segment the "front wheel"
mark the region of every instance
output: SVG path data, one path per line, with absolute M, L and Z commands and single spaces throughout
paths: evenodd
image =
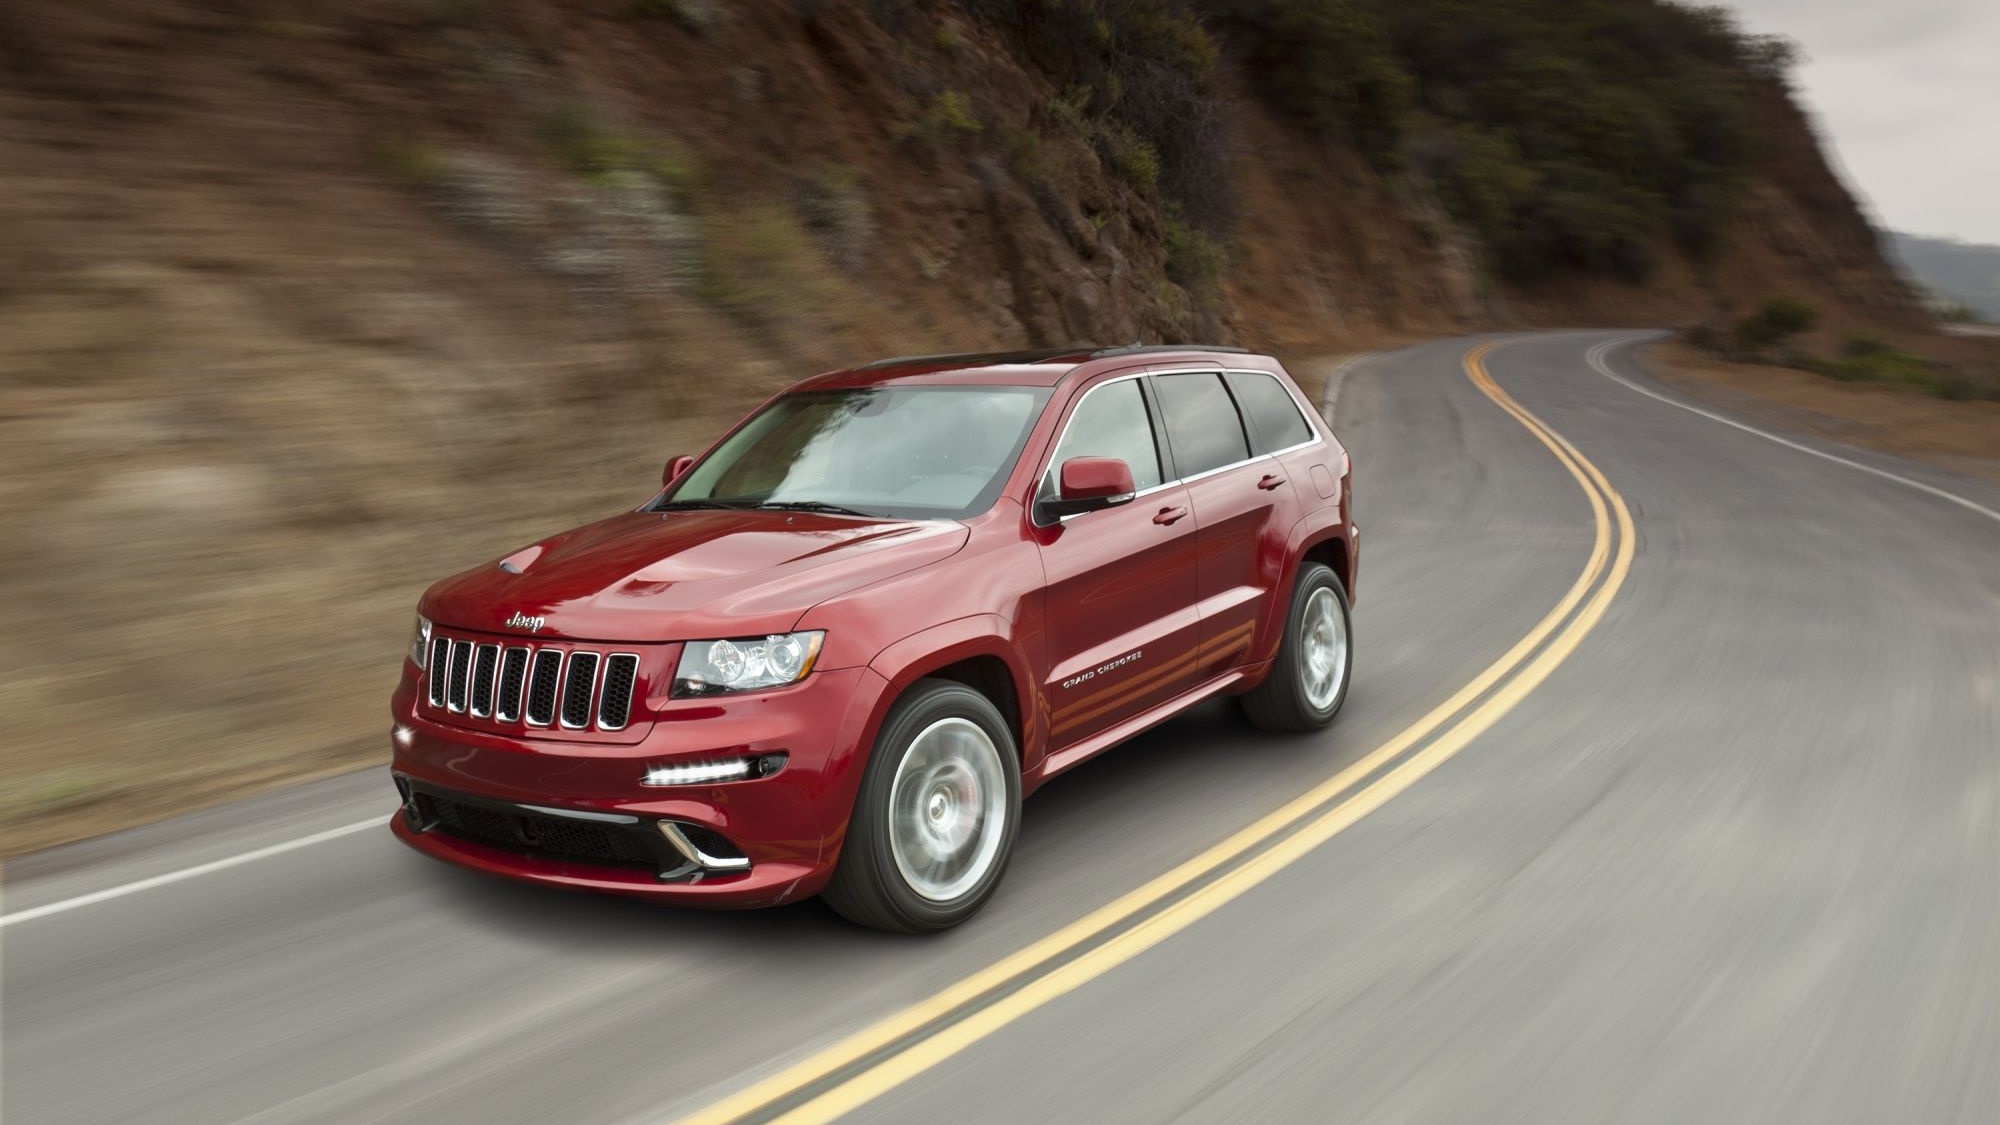
M 1274 667 L 1262 685 L 1240 697 L 1243 710 L 1254 724 L 1265 729 L 1300 732 L 1321 729 L 1332 721 L 1344 701 L 1351 675 L 1352 649 L 1349 607 L 1339 580 L 1331 569 L 1319 563 L 1304 563 L 1299 570 L 1287 615 L 1286 626 Z
M 1010 857 L 1018 826 L 1020 803 L 1019 754 L 1005 720 L 986 697 L 955 681 L 923 680 L 897 701 L 886 720 L 866 767 L 835 875 L 822 895 L 837 912 L 860 925 L 906 933 L 934 932 L 956 925 L 973 915 L 992 894 Z

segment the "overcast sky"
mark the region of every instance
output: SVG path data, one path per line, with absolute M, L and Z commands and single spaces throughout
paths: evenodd
M 2000 244 L 2000 0 L 1723 0 L 1741 12 L 1751 31 L 1784 34 L 1798 43 L 1807 57 L 1796 76 L 1824 139 L 1831 141 L 1848 184 L 1862 195 L 1877 222 L 1906 232 Z

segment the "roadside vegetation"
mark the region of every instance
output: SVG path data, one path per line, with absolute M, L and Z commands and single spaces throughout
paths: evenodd
M 1184 7 L 1161 0 L 978 0 L 975 10 L 1018 33 L 1033 58 L 1067 94 L 1061 107 L 1137 187 L 1157 190 L 1175 217 L 1204 240 L 1226 242 L 1239 205 L 1231 172 L 1234 136 L 1217 78 L 1219 59 L 1241 59 L 1240 73 L 1274 114 L 1322 142 L 1350 146 L 1409 191 L 1434 197 L 1481 246 L 1490 272 L 1526 284 L 1581 272 L 1644 281 L 1669 246 L 1703 260 L 1713 253 L 1759 144 L 1759 94 L 1783 86 L 1794 52 L 1784 40 L 1747 34 L 1724 8 L 1590 0 L 1211 0 Z
M 2000 372 L 1992 367 L 1950 363 L 1912 351 L 1869 333 L 1846 333 L 1831 347 L 1814 347 L 1806 337 L 1820 322 L 1820 313 L 1813 305 L 1793 296 L 1769 297 L 1756 308 L 1724 326 L 1700 325 L 1682 334 L 1687 343 L 1710 354 L 1737 363 L 1774 365 L 1801 369 L 1842 381 L 1888 385 L 1950 400 L 2000 401 Z

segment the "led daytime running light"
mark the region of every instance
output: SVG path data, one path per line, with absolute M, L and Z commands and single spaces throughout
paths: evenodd
M 648 771 L 643 782 L 649 786 L 671 786 L 740 779 L 752 776 L 756 766 L 755 759 L 739 758 L 719 761 L 683 764 L 655 768 Z

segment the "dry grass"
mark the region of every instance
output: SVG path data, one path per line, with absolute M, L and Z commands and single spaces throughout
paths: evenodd
M 1845 382 L 1795 368 L 1729 363 L 1675 341 L 1646 348 L 1643 358 L 1670 385 L 1690 394 L 1780 425 L 1803 429 L 1838 441 L 1901 455 L 2000 482 L 2000 403 L 1943 400 L 1908 388 Z

